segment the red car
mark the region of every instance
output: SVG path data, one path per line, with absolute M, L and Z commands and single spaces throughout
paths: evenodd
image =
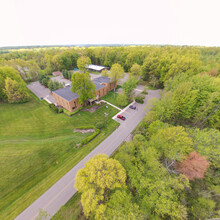
M 125 117 L 121 115 L 117 115 L 117 119 L 118 118 L 122 120 L 123 120 L 127 119 Z

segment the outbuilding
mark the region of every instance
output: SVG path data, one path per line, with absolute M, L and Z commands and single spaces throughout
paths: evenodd
M 95 65 L 93 64 L 89 64 L 91 65 L 86 65 L 86 69 L 89 71 L 90 71 L 100 72 L 106 69 L 108 70 L 110 68 L 103 66 Z

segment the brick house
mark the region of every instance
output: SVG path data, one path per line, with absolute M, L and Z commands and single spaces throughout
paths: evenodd
M 52 92 L 52 94 L 54 97 L 56 101 L 57 105 L 59 105 L 71 112 L 72 112 L 78 109 L 82 106 L 78 101 L 78 97 L 77 93 L 73 93 L 71 90 L 71 86 L 67 86 L 67 87 L 56 90 Z M 109 91 L 114 89 L 114 83 L 112 82 L 110 82 L 110 78 L 108 77 L 100 76 L 102 77 L 95 78 L 92 82 L 95 84 L 96 88 L 96 99 L 98 99 L 103 96 L 107 94 Z

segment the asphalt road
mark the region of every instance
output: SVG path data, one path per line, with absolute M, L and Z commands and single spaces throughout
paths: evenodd
M 40 197 L 18 216 L 14 219 L 19 220 L 34 220 L 38 215 L 40 208 L 46 211 L 52 216 L 58 211 L 60 207 L 64 205 L 77 191 L 74 187 L 75 181 L 75 177 L 79 169 L 83 168 L 87 160 L 91 158 L 100 153 L 110 156 L 127 137 L 136 127 L 146 114 L 144 108 L 146 104 L 148 99 L 152 97 L 160 98 L 160 90 L 149 91 L 149 93 L 145 99 L 145 104 L 136 104 L 138 110 L 134 110 L 128 109 L 123 113 L 127 116 L 125 121 L 120 121 L 120 126 L 108 137 L 101 143 L 91 152 L 82 160 L 66 174 Z

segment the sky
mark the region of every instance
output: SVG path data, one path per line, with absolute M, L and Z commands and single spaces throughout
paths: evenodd
M 155 44 L 186 45 L 215 46 L 220 46 L 220 0 L 0 0 L 0 47 L 7 46 L 55 45 L 95 44 Z

